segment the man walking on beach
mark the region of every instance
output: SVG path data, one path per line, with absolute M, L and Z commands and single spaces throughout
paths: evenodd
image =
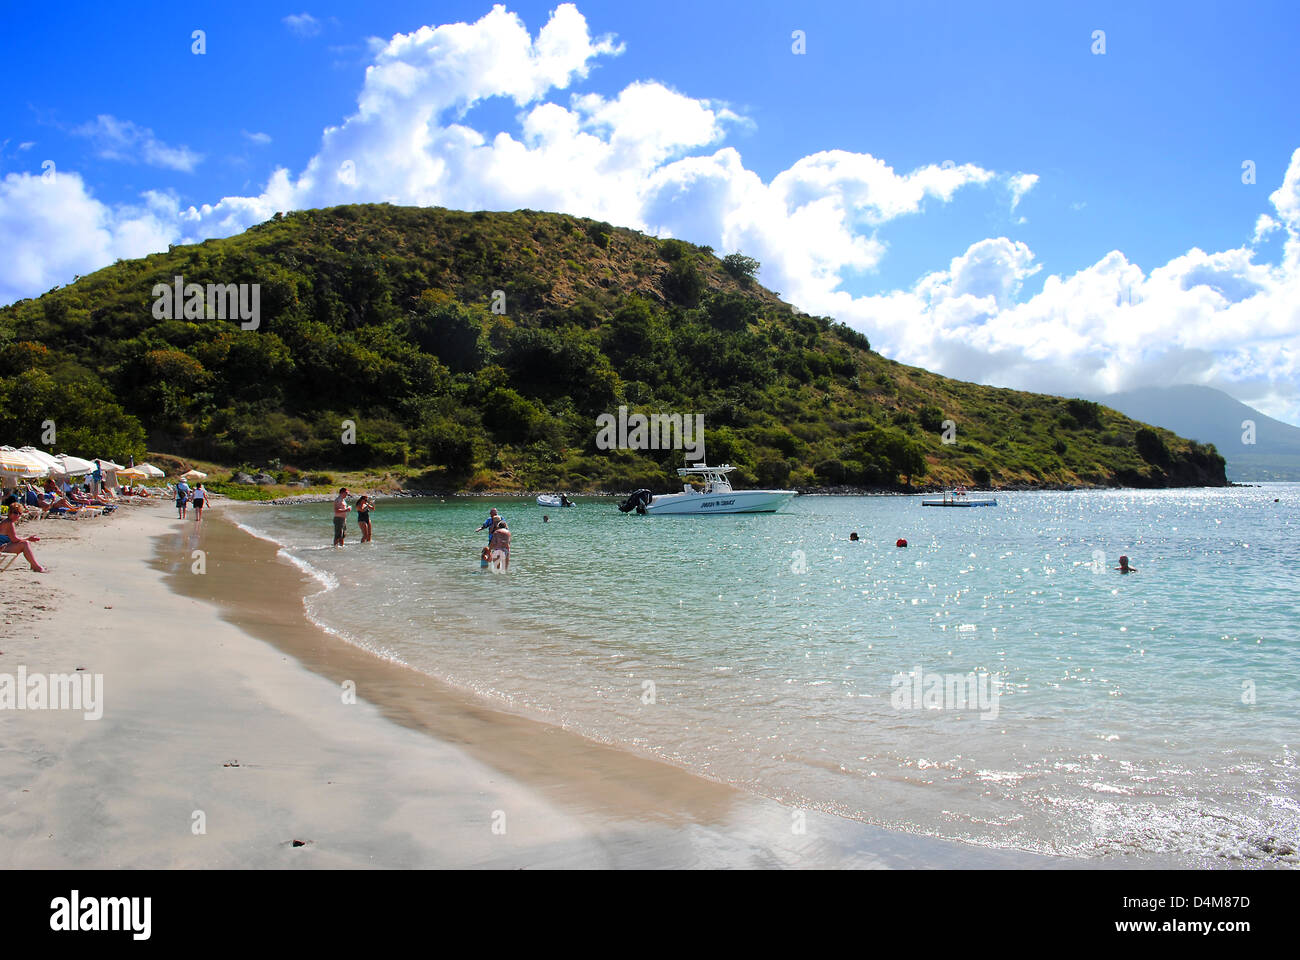
M 184 519 L 189 501 L 190 489 L 186 482 L 182 477 L 177 483 L 175 487 L 175 504 L 178 511 L 178 519 Z
M 340 489 L 338 495 L 334 501 L 334 538 L 333 547 L 344 547 L 346 516 L 352 507 L 347 503 L 348 492 L 345 487 Z

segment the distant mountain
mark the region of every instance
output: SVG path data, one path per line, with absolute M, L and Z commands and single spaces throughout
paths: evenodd
M 1185 385 L 1170 387 L 1150 387 L 1093 398 L 1137 420 L 1154 424 L 1186 437 L 1213 444 L 1226 460 L 1227 475 L 1232 481 L 1300 480 L 1300 428 L 1273 419 L 1219 390 L 1204 386 Z M 1242 441 L 1246 433 L 1245 420 L 1254 422 L 1254 445 Z

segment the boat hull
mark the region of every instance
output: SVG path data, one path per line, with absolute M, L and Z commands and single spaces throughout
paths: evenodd
M 695 516 L 775 512 L 796 495 L 798 491 L 778 490 L 746 490 L 712 494 L 673 494 L 656 496 L 646 508 L 646 515 Z
M 922 500 L 922 506 L 931 507 L 966 508 L 996 506 L 997 502 L 995 498 L 988 500 L 966 500 L 956 501 Z

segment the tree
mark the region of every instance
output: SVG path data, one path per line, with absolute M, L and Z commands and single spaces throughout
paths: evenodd
M 723 268 L 736 280 L 747 286 L 754 282 L 761 265 L 759 261 L 738 252 L 724 257 L 722 261 Z

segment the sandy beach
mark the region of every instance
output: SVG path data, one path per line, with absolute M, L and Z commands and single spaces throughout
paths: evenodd
M 126 505 L 109 518 L 24 523 L 51 575 L 31 574 L 20 559 L 5 573 L 0 674 L 88 672 L 103 676 L 103 717 L 95 720 L 69 710 L 2 711 L 0 866 L 7 868 L 291 868 L 917 867 L 1072 867 L 1089 865 L 908 835 L 810 810 L 802 811 L 505 711 L 342 642 L 309 623 L 301 612 L 306 578 L 266 543 L 233 526 L 221 501 L 202 524 L 177 520 L 169 504 Z

